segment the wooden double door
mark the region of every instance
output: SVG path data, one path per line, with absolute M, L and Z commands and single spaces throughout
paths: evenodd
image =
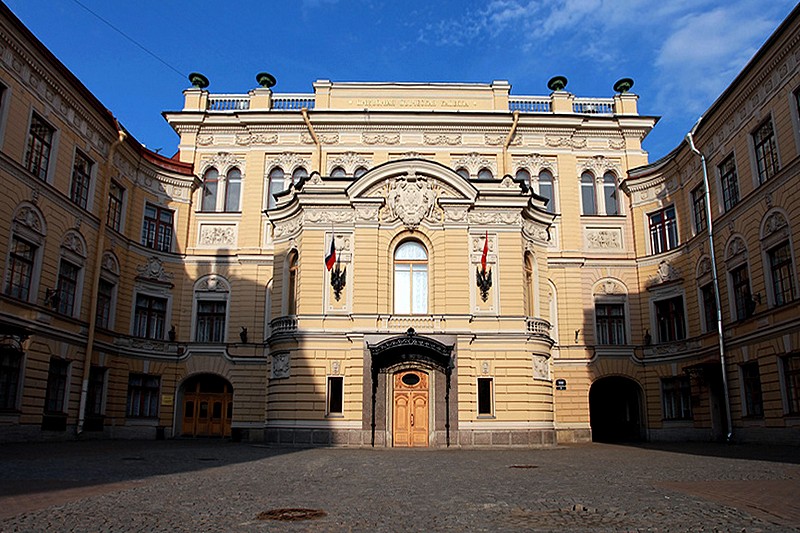
M 393 385 L 393 444 L 397 447 L 427 447 L 429 442 L 429 377 L 427 373 L 415 370 L 404 370 L 394 374 Z
M 203 379 L 193 379 L 184 387 L 183 402 L 183 416 L 181 433 L 185 436 L 206 437 L 228 437 L 231 433 L 231 423 L 233 407 L 233 397 L 231 385 L 220 380 L 207 377 Z

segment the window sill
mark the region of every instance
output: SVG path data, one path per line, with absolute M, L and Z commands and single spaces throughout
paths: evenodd
M 479 414 L 478 416 L 477 414 L 477 419 L 486 420 L 492 420 L 496 419 L 496 416 L 495 415 L 487 414 Z

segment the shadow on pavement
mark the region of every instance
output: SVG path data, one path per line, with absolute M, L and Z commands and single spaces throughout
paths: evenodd
M 753 460 L 793 464 L 800 464 L 800 446 L 782 445 L 754 444 L 707 442 L 675 442 L 639 443 L 617 443 L 617 445 L 674 453 L 734 459 Z

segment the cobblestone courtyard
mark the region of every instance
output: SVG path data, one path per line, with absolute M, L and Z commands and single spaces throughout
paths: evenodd
M 180 441 L 152 442 L 108 441 L 15 445 L 2 445 L 0 492 L 0 531 L 235 531 L 764 531 L 777 532 L 800 531 L 800 448 L 702 444 L 635 447 L 593 444 L 534 450 L 279 449 L 217 441 Z M 279 508 L 321 509 L 326 515 L 312 520 L 290 522 L 258 519 L 259 513 Z

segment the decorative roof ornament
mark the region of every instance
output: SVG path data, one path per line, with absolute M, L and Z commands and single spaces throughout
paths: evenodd
M 618 93 L 624 93 L 628 92 L 632 88 L 634 84 L 634 80 L 631 78 L 622 78 L 616 82 L 613 87 L 613 90 Z
M 256 76 L 256 80 L 259 85 L 264 88 L 270 89 L 276 85 L 276 78 L 268 72 L 259 72 Z
M 207 77 L 200 73 L 196 72 L 189 73 L 188 79 L 194 88 L 203 89 L 207 88 L 209 85 L 209 81 Z
M 551 91 L 560 91 L 564 90 L 567 85 L 568 81 L 565 76 L 555 76 L 548 81 L 547 86 Z

